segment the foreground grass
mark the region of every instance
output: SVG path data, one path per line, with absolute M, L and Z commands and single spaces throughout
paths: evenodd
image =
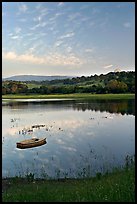
M 47 201 L 54 202 L 60 202 L 58 201 L 67 202 L 80 202 L 84 201 L 97 202 L 135 202 L 135 170 L 133 167 L 129 169 L 120 170 L 116 170 L 115 172 L 107 174 L 102 176 L 98 173 L 96 177 L 85 179 L 75 179 L 53 180 L 34 180 L 30 182 L 23 180 L 20 178 L 12 178 L 10 181 L 10 187 L 3 193 L 2 198 L 3 202 L 49 202 Z
M 33 94 L 29 95 L 23 94 L 14 94 L 2 95 L 2 98 L 5 99 L 54 99 L 58 98 L 63 99 L 61 98 L 70 99 L 108 99 L 106 100 L 111 99 L 133 99 L 135 98 L 135 94 L 89 94 L 84 93 L 80 94 L 59 94 L 45 95 Z

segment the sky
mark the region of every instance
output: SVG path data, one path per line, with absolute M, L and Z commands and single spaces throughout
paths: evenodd
M 27 74 L 48 76 L 46 75 L 88 76 L 96 74 L 98 75 L 103 74 L 119 69 L 123 71 L 135 71 L 135 2 L 2 2 L 2 77 L 10 77 L 8 76 Z

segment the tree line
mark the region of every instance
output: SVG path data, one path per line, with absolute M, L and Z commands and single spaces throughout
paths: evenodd
M 3 81 L 2 84 L 2 94 L 21 94 L 19 93 L 26 94 L 60 94 L 81 93 L 94 93 L 98 94 L 109 93 L 135 93 L 135 72 L 131 71 L 132 72 L 111 72 L 105 75 L 102 74 L 98 76 L 99 75 L 90 76 L 86 77 L 84 76 L 65 79 L 60 80 L 44 81 L 40 82 L 32 81 L 20 82 L 22 81 Z M 35 83 L 36 85 L 40 85 L 40 86 L 32 88 L 28 88 L 30 83 Z

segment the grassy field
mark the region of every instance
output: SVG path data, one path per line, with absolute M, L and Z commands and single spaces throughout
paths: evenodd
M 63 94 L 47 95 L 40 95 L 36 94 L 32 95 L 28 95 L 22 94 L 18 95 L 16 94 L 2 95 L 2 99 L 50 99 L 61 98 L 70 99 L 68 98 L 73 99 L 108 99 L 106 100 L 111 99 L 133 99 L 135 98 L 135 94 L 87 94 L 84 93 L 80 94 Z
M 96 177 L 84 179 L 75 179 L 53 180 L 39 180 L 33 179 L 35 180 L 30 181 L 20 178 L 12 178 L 8 180 L 2 180 L 2 183 L 7 182 L 7 188 L 3 189 L 2 200 L 4 202 L 83 202 L 88 202 L 86 201 L 93 202 L 135 202 L 135 170 L 133 166 L 132 168 L 120 170 L 115 170 L 114 172 L 103 175 L 97 173 Z

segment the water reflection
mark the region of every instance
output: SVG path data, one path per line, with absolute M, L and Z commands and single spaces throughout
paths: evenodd
M 51 177 L 60 176 L 76 177 L 77 174 L 78 176 L 84 167 L 92 174 L 98 171 L 102 171 L 108 168 L 119 165 L 123 165 L 125 156 L 128 154 L 134 154 L 135 150 L 134 143 L 135 145 L 135 123 L 134 100 L 110 101 L 101 100 L 101 101 L 74 100 L 56 101 L 22 101 L 9 102 L 7 101 L 2 107 L 2 176 L 24 175 L 30 172 L 34 173 L 36 177 L 41 177 L 42 175 Z M 47 145 L 25 150 L 16 149 L 16 142 L 26 139 L 31 139 L 29 138 L 36 137 L 40 138 L 47 137 Z M 33 131 L 27 131 L 25 135 L 21 130 L 30 130 L 33 129 Z
M 110 113 L 121 113 L 122 115 L 127 114 L 135 115 L 135 100 L 96 100 L 92 101 L 88 101 L 87 103 L 82 103 L 82 100 L 81 103 L 77 103 L 76 105 L 74 104 L 73 108 L 79 110 L 85 111 L 88 110 L 92 110 L 99 111 L 101 112 L 106 111 Z
M 105 111 L 111 113 L 121 113 L 122 115 L 127 114 L 135 115 L 135 101 L 134 99 L 126 100 L 86 100 L 62 100 L 54 100 L 52 99 L 51 101 L 46 99 L 47 100 L 40 100 L 40 99 L 35 101 L 35 99 L 29 101 L 29 99 L 27 100 L 22 100 L 8 101 L 8 100 L 3 103 L 3 106 L 8 106 L 12 109 L 31 109 L 35 104 L 35 108 L 38 108 L 42 106 L 48 109 L 59 109 L 68 108 L 80 111 L 93 110 L 102 112 Z

